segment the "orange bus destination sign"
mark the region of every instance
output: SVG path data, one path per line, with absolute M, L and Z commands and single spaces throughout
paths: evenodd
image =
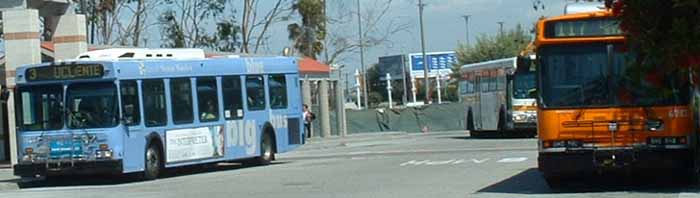
M 50 66 L 44 67 L 30 68 L 26 70 L 26 77 L 27 81 L 39 81 L 62 80 L 82 79 L 97 78 L 101 78 L 104 74 L 104 67 L 99 64 L 75 64 L 71 65 Z

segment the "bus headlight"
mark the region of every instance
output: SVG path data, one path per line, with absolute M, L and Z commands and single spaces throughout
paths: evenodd
M 113 153 L 112 150 L 97 150 L 95 156 L 96 154 L 96 158 L 101 159 L 111 159 L 113 157 Z
M 645 121 L 646 129 L 649 131 L 663 131 L 664 127 L 663 120 L 655 119 L 650 119 Z
M 108 144 L 100 144 L 99 146 L 99 150 L 96 151 L 95 156 L 96 158 L 101 159 L 111 159 L 113 156 L 113 151 L 110 149 Z

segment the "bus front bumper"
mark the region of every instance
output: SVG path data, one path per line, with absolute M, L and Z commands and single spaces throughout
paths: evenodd
M 21 163 L 13 166 L 14 171 L 14 175 L 24 177 L 33 177 L 37 175 L 69 175 L 92 174 L 117 174 L 122 173 L 123 166 L 122 159 L 115 159 L 113 160 L 78 161 L 71 162 L 69 161 L 57 161 L 33 163 Z
M 597 150 L 592 149 L 588 150 L 582 150 L 559 152 L 540 152 L 538 156 L 538 167 L 540 171 L 549 174 L 569 174 L 592 173 L 608 170 L 631 169 L 641 169 L 645 170 L 652 169 L 684 169 L 692 167 L 691 153 L 689 149 L 668 149 L 664 150 L 652 149 L 615 149 Z

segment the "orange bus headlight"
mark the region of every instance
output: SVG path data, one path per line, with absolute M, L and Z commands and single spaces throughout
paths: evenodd
M 663 120 L 655 119 L 648 119 L 650 120 L 646 120 L 645 124 L 648 131 L 663 131 L 664 127 Z

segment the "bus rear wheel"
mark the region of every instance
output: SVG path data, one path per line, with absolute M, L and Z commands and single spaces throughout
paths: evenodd
M 145 169 L 143 174 L 143 178 L 147 180 L 153 180 L 158 178 L 161 172 L 163 166 L 161 156 L 162 156 L 160 150 L 155 144 L 151 144 L 148 148 L 145 154 Z
M 254 163 L 257 165 L 267 165 L 271 163 L 274 159 L 274 151 L 273 146 L 274 142 L 271 135 L 268 133 L 264 133 L 261 141 L 260 152 L 260 156 L 259 156 L 254 159 Z

